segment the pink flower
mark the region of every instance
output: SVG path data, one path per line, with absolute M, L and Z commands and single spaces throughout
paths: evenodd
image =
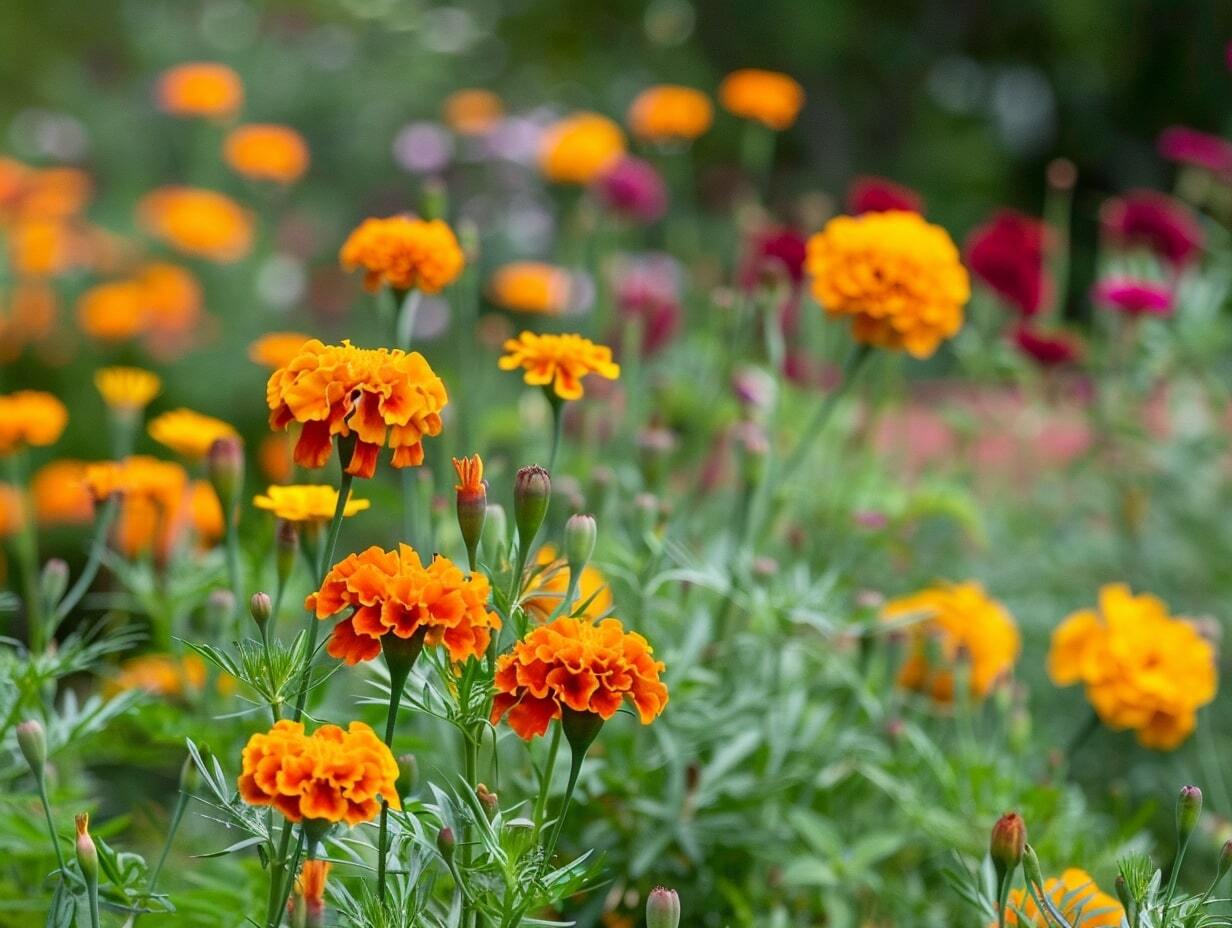
M 765 228 L 751 236 L 742 263 L 739 277 L 741 286 L 747 290 L 755 289 L 768 277 L 785 277 L 795 286 L 803 281 L 807 245 L 805 236 L 792 228 Z
M 1155 191 L 1134 190 L 1121 197 L 1107 200 L 1099 212 L 1103 233 L 1116 245 L 1122 247 L 1144 246 L 1177 268 L 1195 259 L 1203 246 L 1204 236 L 1197 219 L 1187 207 L 1173 198 Z
M 677 261 L 668 254 L 654 253 L 622 259 L 616 266 L 614 285 L 614 299 L 619 316 L 625 325 L 638 321 L 641 332 L 641 351 L 643 355 L 654 354 L 668 344 L 679 327 L 681 309 L 680 304 L 681 270 Z M 624 344 L 618 334 L 612 339 L 617 345 Z
M 606 206 L 618 214 L 641 223 L 650 224 L 662 217 L 667 208 L 668 196 L 666 187 L 658 171 L 647 161 L 630 155 L 621 158 L 601 176 L 596 185 L 599 197 Z
M 1158 139 L 1157 146 L 1160 156 L 1170 161 L 1202 168 L 1226 178 L 1232 179 L 1232 142 L 1220 137 L 1182 126 L 1173 126 L 1163 131 Z
M 1162 284 L 1151 281 L 1122 277 L 1104 279 L 1097 284 L 1092 293 L 1093 299 L 1105 308 L 1112 309 L 1134 316 L 1148 315 L 1165 316 L 1171 314 L 1173 307 L 1172 292 Z
M 854 216 L 869 212 L 880 212 L 897 210 L 922 213 L 924 204 L 920 195 L 912 189 L 884 178 L 873 176 L 861 176 L 855 178 L 850 185 L 847 196 L 847 211 Z
M 1043 367 L 1052 367 L 1072 363 L 1081 357 L 1081 345 L 1078 340 L 1063 333 L 1046 333 L 1035 330 L 1026 325 L 1020 325 L 1013 332 L 1014 343 L 1022 353 Z
M 1049 232 L 1043 222 L 1012 210 L 1000 210 L 988 221 L 971 232 L 966 243 L 966 260 L 969 270 L 1000 297 L 1025 316 L 1032 316 L 1038 312 L 1051 290 L 1051 283 L 1044 277 L 1044 254 Z

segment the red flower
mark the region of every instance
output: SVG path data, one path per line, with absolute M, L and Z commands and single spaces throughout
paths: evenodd
M 650 162 L 631 156 L 623 156 L 601 175 L 596 185 L 600 198 L 607 207 L 617 214 L 641 223 L 649 224 L 658 220 L 666 211 L 668 200 L 666 185 L 659 173 Z
M 1052 367 L 1072 363 L 1081 357 L 1081 343 L 1075 338 L 1062 333 L 1046 333 L 1035 330 L 1026 325 L 1020 325 L 1014 330 L 1013 337 L 1015 344 L 1021 352 L 1043 367 Z
M 1136 190 L 1106 202 L 1100 212 L 1101 224 L 1105 235 L 1119 247 L 1144 246 L 1175 267 L 1180 267 L 1195 259 L 1203 245 L 1204 237 L 1197 219 L 1189 209 L 1174 198 L 1150 190 Z
M 855 178 L 850 185 L 847 196 L 847 212 L 853 215 L 858 215 L 868 212 L 880 212 L 896 210 L 923 213 L 924 202 L 920 195 L 912 189 L 884 178 L 873 176 L 861 176 Z
M 1169 288 L 1156 282 L 1124 277 L 1116 277 L 1100 281 L 1093 290 L 1092 296 L 1095 301 L 1104 307 L 1122 312 L 1132 316 L 1151 315 L 1166 316 L 1171 314 L 1173 307 L 1172 293 Z
M 1160 156 L 1169 161 L 1203 168 L 1226 179 L 1232 179 L 1232 142 L 1220 137 L 1182 126 L 1173 126 L 1163 131 L 1158 138 L 1157 147 Z
M 1002 210 L 994 215 L 991 220 L 972 231 L 966 242 L 966 259 L 969 270 L 1004 300 L 1025 316 L 1032 316 L 1038 312 L 1051 290 L 1050 282 L 1044 277 L 1043 262 L 1049 232 L 1045 224 L 1033 218 L 1012 210 Z
M 755 289 L 767 275 L 786 275 L 793 285 L 797 285 L 803 281 L 807 244 L 806 238 L 794 229 L 783 227 L 764 229 L 751 237 L 743 260 L 739 277 L 741 286 L 747 290 Z

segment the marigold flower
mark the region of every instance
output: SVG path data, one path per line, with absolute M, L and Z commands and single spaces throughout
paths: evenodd
M 97 503 L 119 495 L 121 503 L 113 541 L 117 548 L 129 558 L 152 552 L 161 559 L 167 556 L 183 533 L 188 515 L 189 478 L 184 468 L 177 464 L 138 454 L 119 461 L 90 464 L 85 467 L 84 483 Z
M 253 362 L 275 370 L 286 366 L 299 352 L 301 348 L 312 336 L 298 332 L 284 331 L 282 332 L 270 332 L 253 341 L 249 346 L 248 355 Z
M 136 690 L 155 696 L 170 698 L 182 698 L 200 693 L 205 687 L 207 680 L 207 668 L 202 658 L 195 654 L 188 654 L 181 658 L 168 654 L 145 654 L 124 661 L 116 674 L 107 680 L 105 689 L 109 695 Z M 220 690 L 234 687 L 234 680 L 229 678 L 229 686 L 220 686 Z
M 87 524 L 92 521 L 94 513 L 94 502 L 85 482 L 86 463 L 78 460 L 62 459 L 48 463 L 35 472 L 31 478 L 30 489 L 37 521 L 42 525 L 65 524 Z
M 322 524 L 331 520 L 337 506 L 339 491 L 330 485 L 290 485 L 286 486 L 270 486 L 264 495 L 254 496 L 254 505 L 259 509 L 272 512 L 279 519 L 298 524 L 311 523 Z M 349 517 L 369 508 L 370 500 L 358 499 L 350 494 L 344 507 L 343 517 Z
M 93 194 L 93 183 L 87 173 L 81 169 L 68 167 L 38 169 L 29 173 L 20 192 L 19 209 L 20 216 L 25 219 L 63 220 L 80 215 L 90 201 Z
M 713 121 L 713 106 L 708 96 L 701 91 L 685 86 L 665 84 L 649 87 L 638 94 L 628 110 L 627 121 L 633 134 L 645 140 L 656 142 L 697 139 L 709 129 Z
M 499 365 L 502 370 L 525 369 L 524 380 L 528 385 L 550 387 L 556 396 L 567 401 L 583 397 L 582 379 L 593 372 L 612 381 L 619 377 L 621 367 L 612 361 L 611 349 L 576 334 L 536 334 L 525 330 L 518 338 L 507 340 L 504 345 L 505 355 L 500 358 Z
M 142 197 L 137 206 L 137 220 L 148 232 L 183 253 L 221 263 L 229 263 L 243 258 L 251 249 L 254 233 L 253 215 L 227 196 L 214 191 L 184 186 L 166 186 L 158 188 Z
M 121 341 L 129 339 L 140 333 L 145 319 L 144 291 L 136 281 L 123 280 L 98 284 L 85 291 L 77 301 L 78 320 L 82 330 L 92 337 L 105 341 Z
M 853 335 L 857 342 L 908 352 L 919 359 L 931 356 L 942 341 L 956 334 L 963 323 L 963 307 L 970 295 L 968 275 L 959 260 L 958 251 L 946 231 L 911 212 L 868 213 L 859 217 L 836 217 L 809 240 L 807 264 L 814 296 L 831 317 L 851 316 Z
M 901 686 L 924 693 L 941 702 L 949 702 L 954 698 L 956 664 L 961 660 L 968 665 L 970 695 L 975 698 L 986 697 L 997 682 L 1011 672 L 1021 650 L 1021 640 L 1014 619 L 1002 604 L 987 595 L 976 581 L 955 584 L 942 584 L 890 601 L 883 607 L 882 618 L 888 621 L 903 620 L 916 615 L 923 619 L 908 626 L 909 653 L 898 673 L 898 681 Z M 934 664 L 930 652 L 930 642 L 934 642 L 941 663 Z
M 225 162 L 237 173 L 252 180 L 267 181 L 288 185 L 300 179 L 308 169 L 310 158 L 308 146 L 301 134 L 292 128 L 274 124 L 246 124 L 233 129 L 224 140 L 223 154 Z
M 860 215 L 867 212 L 904 211 L 923 213 L 923 199 L 918 193 L 910 188 L 882 177 L 870 176 L 858 176 L 852 182 L 847 193 L 847 210 L 850 215 Z
M 1044 257 L 1049 235 L 1046 225 L 1041 221 L 1012 210 L 1002 210 L 968 236 L 965 251 L 966 263 L 972 274 L 1023 315 L 1028 317 L 1036 314 L 1050 297 L 1051 282 L 1044 274 Z
M 511 728 L 526 741 L 545 733 L 551 721 L 561 717 L 564 708 L 610 720 L 628 696 L 644 725 L 651 723 L 668 703 L 668 690 L 658 677 L 666 666 L 653 658 L 653 651 L 646 639 L 634 632 L 626 632 L 619 619 L 609 618 L 597 623 L 565 617 L 534 628 L 507 653 L 499 657 L 494 681 L 496 690 L 491 717 L 493 725 L 507 715 Z
M 1120 928 L 1124 914 L 1123 907 L 1115 898 L 1101 891 L 1087 872 L 1077 868 L 1069 868 L 1064 871 L 1060 878 L 1050 878 L 1044 882 L 1044 892 L 1069 923 L 1088 928 Z M 1007 925 L 1020 925 L 1025 923 L 1016 914 L 1021 910 L 1027 919 L 1025 924 L 1037 928 L 1048 928 L 1052 923 L 1051 919 L 1040 911 L 1026 889 L 1014 889 L 1010 894 L 1005 921 Z
M 503 105 L 500 97 L 491 91 L 473 88 L 466 88 L 451 93 L 443 102 L 442 113 L 445 123 L 457 134 L 467 136 L 477 136 L 486 134 L 497 125 L 503 116 Z
M 166 69 L 159 77 L 155 90 L 156 103 L 163 112 L 176 116 L 222 118 L 233 115 L 243 105 L 244 91 L 242 82 L 234 70 L 222 64 L 210 62 L 188 62 Z
M 253 734 L 242 752 L 242 772 L 238 780 L 239 796 L 250 805 L 271 806 L 291 821 L 345 822 L 352 826 L 372 819 L 380 812 L 382 799 L 394 810 L 402 809 L 396 786 L 398 766 L 388 748 L 365 723 L 353 721 L 346 730 L 334 725 L 323 725 L 310 735 L 305 735 L 304 724 L 284 719 L 277 722 L 267 733 Z
M 536 261 L 519 261 L 504 265 L 496 270 L 489 282 L 487 290 L 490 299 L 502 308 L 518 312 L 553 315 L 561 313 L 567 305 L 570 288 L 570 278 L 568 272 L 558 266 Z
M 594 112 L 578 112 L 560 120 L 547 129 L 540 143 L 539 164 L 543 173 L 548 179 L 559 183 L 587 185 L 598 179 L 625 151 L 625 140 L 620 127 L 611 119 Z
M 1170 288 L 1162 284 L 1148 280 L 1122 277 L 1112 277 L 1099 281 L 1091 292 L 1094 301 L 1104 307 L 1132 316 L 1169 316 L 1173 310 L 1173 295 Z
M 420 353 L 381 349 L 358 349 L 346 341 L 340 346 L 326 346 L 314 338 L 302 346 L 298 356 L 271 376 L 266 389 L 271 429 L 282 430 L 294 421 L 304 424 L 294 452 L 295 461 L 304 467 L 319 468 L 328 461 L 334 438 L 356 435 L 355 448 L 346 470 L 357 477 L 371 477 L 375 471 L 378 452 L 386 443 L 393 449 L 393 467 L 417 466 L 423 462 L 423 437 L 439 435 L 442 425 L 440 413 L 448 400 L 444 385 Z
M 161 413 L 148 424 L 148 433 L 156 441 L 186 458 L 195 460 L 203 459 L 215 441 L 221 438 L 235 437 L 239 434 L 232 426 L 222 420 L 184 408 Z
M 347 270 L 364 269 L 364 287 L 374 293 L 385 283 L 395 290 L 417 289 L 430 294 L 436 294 L 454 281 L 463 270 L 465 258 L 453 230 L 442 219 L 424 220 L 406 216 L 393 216 L 386 218 L 368 218 L 350 233 L 340 252 L 341 265 Z
M 1114 729 L 1133 729 L 1141 745 L 1159 750 L 1172 750 L 1186 740 L 1196 726 L 1196 710 L 1213 700 L 1218 686 L 1214 648 L 1188 620 L 1171 616 L 1165 603 L 1148 593 L 1135 596 L 1125 584 L 1112 584 L 1101 587 L 1097 609 L 1082 609 L 1070 615 L 1054 630 L 1048 660 L 1048 675 L 1058 687 L 1082 682 L 1087 698 L 1103 723 Z
M 150 262 L 138 268 L 133 279 L 141 286 L 144 315 L 142 326 L 144 330 L 153 335 L 177 335 L 190 331 L 199 321 L 204 303 L 204 297 L 200 283 L 190 271 L 178 265 L 167 262 Z
M 95 372 L 94 382 L 106 405 L 113 410 L 131 413 L 139 412 L 145 408 L 161 389 L 161 380 L 157 375 L 149 371 L 133 367 L 115 366 L 101 369 Z
M 558 606 L 567 591 L 569 580 L 569 568 L 566 560 L 560 557 L 554 544 L 545 544 L 539 549 L 535 563 L 529 571 L 528 597 L 522 601 L 523 608 L 540 623 L 545 622 Z M 605 576 L 594 565 L 588 564 L 582 569 L 573 605 L 573 612 L 581 611 L 576 617 L 594 621 L 606 615 L 612 608 L 612 596 Z
M 1100 222 L 1103 233 L 1113 244 L 1122 248 L 1145 247 L 1177 269 L 1199 257 L 1205 238 L 1201 226 L 1192 211 L 1177 199 L 1151 190 L 1136 190 L 1104 203 L 1100 211 Z
M 25 509 L 21 492 L 11 484 L 5 483 L 0 483 L 0 539 L 14 536 L 21 531 L 25 523 Z
M 328 874 L 331 866 L 328 861 L 316 860 L 309 860 L 304 862 L 295 884 L 295 890 L 305 911 L 306 924 L 311 925 L 320 924 L 321 913 L 324 909 L 324 895 Z
M 18 355 L 27 344 L 48 339 L 54 333 L 59 313 L 59 304 L 56 290 L 45 281 L 36 279 L 18 279 L 9 292 L 7 313 L 0 314 L 0 360 L 10 360 Z
M 68 420 L 68 413 L 63 403 L 50 393 L 32 390 L 24 390 L 0 396 L 0 456 L 7 456 L 29 446 L 41 447 L 53 444 L 63 432 Z
M 725 77 L 719 87 L 719 100 L 728 111 L 739 117 L 756 121 L 775 131 L 780 131 L 790 127 L 796 120 L 805 100 L 804 91 L 800 84 L 788 75 L 772 71 L 751 68 L 734 71 Z
M 197 480 L 192 482 L 189 491 L 189 517 L 193 531 L 201 548 L 207 550 L 215 545 L 223 538 L 225 531 L 225 521 L 221 502 L 213 485 L 208 480 Z
M 6 232 L 10 262 L 14 270 L 24 277 L 44 278 L 63 273 L 79 263 L 79 243 L 67 224 L 61 219 L 23 219 Z

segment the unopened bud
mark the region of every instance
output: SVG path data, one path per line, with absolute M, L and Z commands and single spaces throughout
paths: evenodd
M 440 853 L 447 863 L 451 863 L 453 858 L 456 842 L 452 829 L 446 826 L 441 828 L 438 833 L 436 840 L 437 849 Z
M 1024 874 L 1029 884 L 1038 891 L 1042 891 L 1043 883 L 1042 872 L 1036 852 L 1028 842 L 1023 848 L 1022 862 Z
M 652 890 L 647 900 L 646 911 L 646 928 L 678 928 L 680 922 L 681 912 L 679 899 L 677 891 L 660 886 Z
M 597 532 L 596 520 L 591 515 L 577 514 L 570 517 L 566 522 L 564 532 L 564 551 L 572 577 L 580 577 L 582 571 L 589 562 L 595 547 Z
M 521 817 L 506 822 L 501 834 L 501 840 L 502 846 L 511 861 L 516 862 L 526 851 L 534 841 L 536 829 L 534 823 L 529 819 Z
M 537 465 L 520 468 L 515 478 L 514 491 L 514 514 L 521 550 L 528 550 L 546 515 L 551 493 L 551 480 L 547 470 Z
M 88 829 L 89 816 L 86 812 L 75 816 L 76 831 L 77 835 L 75 845 L 77 861 L 84 877 L 89 885 L 96 888 L 98 876 L 98 862 L 97 849 Z
M 200 773 L 193 757 L 190 753 L 185 759 L 181 767 L 179 782 L 179 790 L 186 796 L 192 795 L 198 790 L 201 781 Z M 199 748 L 204 759 L 204 747 Z
M 298 546 L 298 530 L 295 523 L 287 520 L 278 520 L 275 531 L 276 547 L 276 574 L 280 587 L 287 583 L 294 569 L 295 559 Z
M 497 794 L 493 792 L 483 783 L 479 783 L 476 787 L 476 796 L 488 819 L 492 821 L 499 809 L 499 798 Z
M 454 457 L 453 462 L 459 481 L 455 487 L 456 495 L 456 513 L 459 527 L 471 564 L 476 563 L 476 553 L 482 537 L 486 517 L 487 501 L 486 483 L 483 479 L 483 463 L 479 454 L 460 459 Z
M 47 744 L 45 731 L 41 723 L 34 718 L 23 722 L 16 726 L 16 736 L 19 747 L 36 780 L 41 780 L 43 776 L 47 757 Z
M 496 503 L 489 503 L 486 510 L 486 515 L 482 539 L 482 546 L 487 562 L 494 567 L 499 567 L 505 560 L 507 552 L 507 517 L 504 507 Z
M 244 459 L 242 442 L 237 436 L 225 436 L 215 440 L 208 450 L 206 463 L 207 473 L 217 495 L 225 516 L 229 520 L 233 517 L 234 509 L 242 491 L 244 471 Z
M 236 611 L 236 604 L 235 595 L 228 589 L 219 589 L 211 592 L 207 598 L 205 609 L 208 630 L 215 631 L 224 628 Z
M 69 565 L 61 558 L 51 558 L 44 564 L 40 577 L 40 593 L 42 601 L 48 610 L 53 610 L 63 597 L 67 589 L 69 580 Z
M 1070 190 L 1075 186 L 1077 179 L 1077 166 L 1067 158 L 1056 158 L 1047 164 L 1046 173 L 1047 181 L 1050 186 L 1059 190 Z
M 406 797 L 413 793 L 418 783 L 419 773 L 417 759 L 414 754 L 407 753 L 398 756 L 397 761 L 399 772 L 396 785 L 400 797 Z
M 250 613 L 257 627 L 263 632 L 272 615 L 272 599 L 266 592 L 258 592 L 253 594 L 250 600 Z
M 998 874 L 1001 878 L 1015 870 L 1022 859 L 1027 837 L 1025 822 L 1017 812 L 1010 812 L 1001 816 L 992 829 L 990 843 L 990 855 Z
M 1217 864 L 1217 874 L 1215 878 L 1215 884 L 1219 883 L 1232 867 L 1232 839 L 1224 842 L 1219 852 Z
M 1196 827 L 1202 810 L 1203 797 L 1200 789 L 1192 784 L 1183 787 L 1179 793 L 1176 810 L 1176 824 L 1179 844 L 1183 847 Z

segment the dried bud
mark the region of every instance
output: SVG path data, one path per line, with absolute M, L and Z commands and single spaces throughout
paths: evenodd
M 263 632 L 272 615 L 272 599 L 266 592 L 258 592 L 253 594 L 250 600 L 250 613 L 259 630 Z
M 276 574 L 280 587 L 285 586 L 293 572 L 298 545 L 298 530 L 295 523 L 287 520 L 278 520 L 275 531 L 276 545 Z
M 16 726 L 16 738 L 22 754 L 36 779 L 41 781 L 43 775 L 47 757 L 47 744 L 45 731 L 41 723 L 35 719 L 29 719 Z
M 89 885 L 93 886 L 96 892 L 98 873 L 98 859 L 96 846 L 88 830 L 89 816 L 86 812 L 75 816 L 76 831 L 77 835 L 75 844 L 76 854 L 79 866 Z
M 546 515 L 551 493 L 551 480 L 547 470 L 537 465 L 520 468 L 515 478 L 514 493 L 514 517 L 522 550 L 528 550 Z
M 208 475 L 220 502 L 225 517 L 230 520 L 243 488 L 244 462 L 243 447 L 239 437 L 227 436 L 214 440 L 207 453 L 206 466 Z
M 44 564 L 40 577 L 40 595 L 46 609 L 53 610 L 63 597 L 67 589 L 69 580 L 69 565 L 61 558 L 51 558 Z
M 456 487 L 456 516 L 471 565 L 477 564 L 477 552 L 483 532 L 486 517 L 487 501 L 486 484 L 483 479 L 483 463 L 479 454 L 462 459 L 454 458 L 453 462 L 459 481 Z
M 566 522 L 564 532 L 564 551 L 572 577 L 580 577 L 582 571 L 589 562 L 593 553 L 596 541 L 597 528 L 594 516 L 578 514 L 570 517 Z
M 1183 848 L 1197 825 L 1202 810 L 1203 796 L 1201 791 L 1197 786 L 1187 785 L 1182 788 L 1179 794 L 1176 809 L 1176 824 L 1179 844 Z
M 1014 871 L 1022 859 L 1027 837 L 1025 822 L 1017 812 L 1010 812 L 1001 816 L 992 829 L 990 844 L 990 854 L 999 877 Z
M 476 795 L 488 819 L 492 821 L 499 809 L 499 798 L 497 794 L 493 792 L 483 783 L 479 783 L 476 787 Z
M 452 829 L 446 826 L 441 828 L 438 833 L 436 841 L 437 848 L 440 853 L 447 863 L 452 863 L 456 842 Z
M 648 897 L 646 908 L 646 928 L 678 928 L 680 922 L 681 912 L 679 897 L 675 890 L 660 886 L 654 889 Z

